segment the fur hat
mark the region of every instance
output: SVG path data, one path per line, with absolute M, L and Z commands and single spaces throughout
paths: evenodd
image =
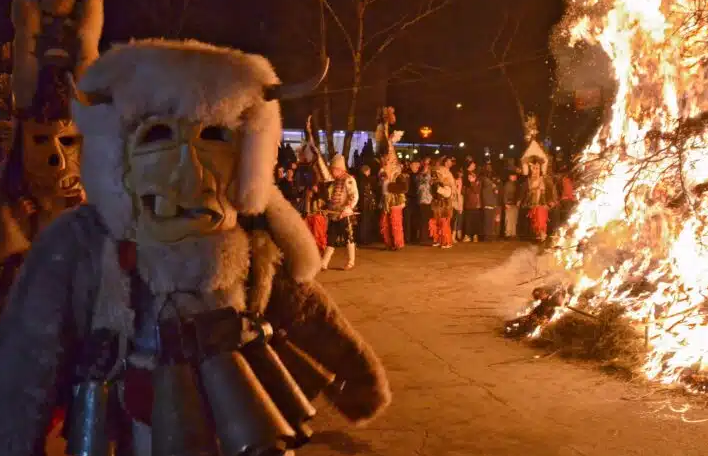
M 342 154 L 336 154 L 331 161 L 330 166 L 331 169 L 341 169 L 345 171 L 347 170 L 345 160 Z
M 272 171 L 276 163 L 282 126 L 278 101 L 265 101 L 264 87 L 280 83 L 271 65 L 263 56 L 247 54 L 235 49 L 220 47 L 192 40 L 178 41 L 147 39 L 116 46 L 102 55 L 88 68 L 79 81 L 78 88 L 84 95 L 103 101 L 88 106 L 76 100 L 72 102 L 73 117 L 84 137 L 82 160 L 82 178 L 89 201 L 95 204 L 114 235 L 120 237 L 129 233 L 133 223 L 132 201 L 123 184 L 125 169 L 124 149 L 128 132 L 147 115 L 166 115 L 220 125 L 241 132 L 240 146 L 237 152 L 241 156 L 232 194 L 233 202 L 240 213 L 262 213 L 268 203 L 274 178 Z

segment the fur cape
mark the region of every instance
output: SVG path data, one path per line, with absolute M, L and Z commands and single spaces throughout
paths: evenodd
M 0 452 L 5 456 L 31 456 L 42 441 L 58 397 L 66 394 L 72 366 L 71 357 L 95 321 L 89 322 L 88 316 L 93 313 L 102 314 L 115 322 L 104 322 L 106 326 L 125 320 L 121 312 L 130 296 L 129 279 L 119 267 L 115 243 L 94 207 L 87 205 L 64 214 L 40 234 L 34 243 L 20 275 L 12 290 L 8 306 L 0 321 L 0 372 L 0 400 L 3 412 L 0 416 Z M 248 293 L 248 300 L 263 304 L 266 309 L 265 315 L 275 328 L 287 331 L 289 339 L 345 382 L 341 393 L 327 393 L 328 400 L 347 418 L 360 424 L 370 420 L 383 410 L 390 401 L 390 390 L 382 365 L 371 348 L 351 326 L 336 305 L 316 281 L 299 282 L 293 279 L 293 267 L 279 266 L 280 254 L 267 232 L 258 232 L 249 237 L 243 232 L 245 250 L 233 267 L 244 273 L 248 266 L 248 245 L 253 252 L 255 285 Z M 245 298 L 235 295 L 224 302 L 243 303 Z M 244 288 L 232 292 L 246 293 Z

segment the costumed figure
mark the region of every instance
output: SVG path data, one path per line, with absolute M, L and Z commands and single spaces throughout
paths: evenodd
M 547 174 L 548 157 L 537 141 L 533 140 L 521 159 L 523 175 L 528 176 L 522 186 L 521 197 L 521 203 L 525 210 L 530 223 L 531 232 L 535 239 L 542 242 L 546 240 L 548 233 L 549 208 L 553 206 L 557 200 L 556 188 L 552 179 Z
M 15 0 L 12 4 L 12 17 L 15 33 L 13 42 L 12 109 L 14 131 L 5 130 L 12 143 L 9 154 L 3 165 L 0 179 L 0 309 L 28 248 L 38 232 L 66 209 L 83 202 L 83 192 L 79 177 L 79 162 L 81 138 L 69 112 L 69 91 L 66 81 L 66 74 L 79 75 L 98 55 L 98 45 L 103 23 L 103 0 L 69 0 L 49 1 Z
M 445 249 L 451 248 L 453 243 L 451 224 L 451 220 L 453 213 L 453 206 L 452 197 L 455 184 L 455 180 L 452 174 L 445 164 L 448 158 L 443 158 L 440 165 L 436 166 L 432 172 L 431 191 L 433 198 L 431 206 L 433 217 L 429 222 L 429 233 L 433 240 L 433 246 L 439 246 Z
M 398 250 L 403 248 L 405 244 L 403 226 L 403 210 L 406 204 L 406 194 L 408 190 L 408 181 L 402 172 L 402 167 L 396 154 L 394 146 L 402 137 L 403 131 L 395 131 L 389 134 L 389 126 L 396 123 L 394 107 L 385 107 L 379 111 L 378 126 L 376 131 L 377 153 L 381 160 L 381 168 L 379 172 L 379 178 L 381 182 L 381 202 L 380 231 L 387 248 L 391 250 Z
M 327 208 L 327 213 L 329 218 L 327 231 L 327 244 L 322 261 L 322 269 L 327 270 L 336 246 L 347 246 L 348 261 L 344 269 L 349 270 L 355 266 L 355 257 L 356 251 L 354 225 L 355 215 L 354 211 L 359 201 L 359 194 L 355 178 L 347 173 L 344 157 L 340 153 L 331 160 L 330 168 L 334 181 L 329 187 L 329 196 Z
M 77 78 L 99 55 L 99 45 L 103 24 L 103 0 L 13 0 L 11 13 L 15 32 L 13 43 L 13 75 L 12 82 L 16 108 L 21 111 L 30 107 L 37 91 L 41 69 L 49 64 L 71 73 Z
M 316 241 L 321 254 L 327 246 L 327 218 L 325 213 L 326 209 L 328 187 L 334 180 L 329 169 L 320 152 L 315 136 L 312 132 L 312 116 L 308 116 L 306 128 L 306 142 L 297 150 L 298 160 L 298 167 L 296 171 L 295 180 L 300 202 L 299 209 Z
M 381 363 L 314 278 L 321 266 L 318 250 L 301 217 L 276 188 L 272 174 L 282 130 L 278 100 L 305 96 L 323 79 L 326 68 L 314 79 L 298 85 L 280 84 L 269 62 L 263 57 L 192 41 L 141 40 L 111 48 L 87 69 L 74 89 L 73 116 L 83 136 L 81 172 L 89 203 L 60 216 L 35 239 L 0 320 L 0 452 L 4 456 L 33 456 L 41 453 L 56 410 L 65 410 L 63 429 L 68 455 L 133 456 L 284 454 L 306 442 L 311 432 L 307 423 L 316 413 L 309 401 L 321 391 L 351 421 L 362 424 L 377 415 L 391 399 L 389 387 Z

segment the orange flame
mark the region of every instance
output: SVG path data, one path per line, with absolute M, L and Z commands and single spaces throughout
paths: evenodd
M 555 254 L 557 261 L 570 272 L 572 293 L 567 304 L 592 310 L 607 304 L 621 304 L 635 323 L 649 327 L 650 351 L 644 369 L 647 377 L 666 384 L 681 383 L 691 388 L 689 377 L 708 369 L 708 201 L 693 189 L 708 180 L 708 101 L 704 93 L 706 72 L 703 43 L 708 42 L 708 15 L 704 20 L 696 10 L 695 0 L 570 0 L 570 8 L 589 12 L 577 18 L 567 29 L 569 46 L 581 41 L 602 47 L 611 60 L 617 83 L 616 97 L 607 121 L 581 155 L 580 168 L 590 178 L 578 191 L 579 203 L 566 228 L 561 231 Z M 563 310 L 553 318 L 562 318 Z

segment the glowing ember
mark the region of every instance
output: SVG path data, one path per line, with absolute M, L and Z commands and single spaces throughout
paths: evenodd
M 556 259 L 571 273 L 569 305 L 591 311 L 608 304 L 621 304 L 640 330 L 648 326 L 650 352 L 644 368 L 648 378 L 667 384 L 681 383 L 693 390 L 704 389 L 708 372 L 708 201 L 699 191 L 708 180 L 708 98 L 704 92 L 706 85 L 705 45 L 708 41 L 708 14 L 704 16 L 702 0 L 570 0 L 566 31 L 568 44 L 573 45 L 581 41 L 601 46 L 611 59 L 617 82 L 617 95 L 607 121 L 580 158 L 581 171 L 589 178 L 579 190 L 579 204 L 556 246 Z M 562 308 L 553 318 L 560 319 L 565 312 Z

